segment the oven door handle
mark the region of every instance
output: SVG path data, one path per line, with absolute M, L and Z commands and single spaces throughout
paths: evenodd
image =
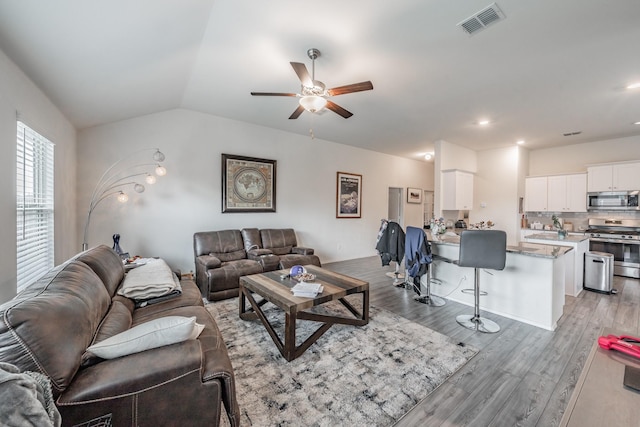
M 640 245 L 640 241 L 638 240 L 613 239 L 593 238 L 588 239 L 594 242 L 612 243 L 627 244 L 636 245 Z

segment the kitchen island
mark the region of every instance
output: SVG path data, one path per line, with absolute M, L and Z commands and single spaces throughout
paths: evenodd
M 552 331 L 556 329 L 558 320 L 562 316 L 565 293 L 565 255 L 574 249 L 566 246 L 529 243 L 521 243 L 515 246 L 507 246 L 506 262 L 505 269 L 501 271 L 489 270 L 480 270 L 480 290 L 488 294 L 480 297 L 480 309 L 486 311 Z M 452 233 L 433 238 L 429 237 L 433 252 L 436 256 L 432 265 L 432 275 L 434 282 L 431 289 L 434 294 L 473 307 L 474 303 L 473 291 L 462 291 L 466 289 L 473 289 L 474 269 L 457 265 L 452 262 L 458 259 L 460 237 Z M 474 311 L 471 307 L 470 314 Z
M 573 252 L 565 257 L 565 294 L 576 297 L 583 289 L 584 265 L 584 254 L 589 251 L 589 237 L 582 234 L 569 234 L 563 239 L 559 239 L 558 232 L 554 232 L 531 234 L 525 234 L 526 243 L 533 243 L 562 246 L 568 246 L 573 248 Z

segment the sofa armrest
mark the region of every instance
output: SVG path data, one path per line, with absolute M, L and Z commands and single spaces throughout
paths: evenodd
M 218 268 L 220 267 L 222 263 L 220 259 L 214 256 L 210 255 L 197 256 L 196 261 L 205 267 L 205 269 L 213 269 Z
M 59 397 L 56 403 L 61 409 L 61 413 L 86 415 L 93 406 L 99 415 L 110 411 L 115 416 L 130 411 L 132 402 L 136 402 L 136 411 L 143 412 L 151 411 L 157 418 L 176 416 L 173 405 L 161 405 L 163 399 L 157 396 L 190 396 L 184 403 L 186 412 L 203 412 L 218 405 L 221 399 L 232 427 L 238 426 L 239 410 L 236 398 L 234 373 L 223 338 L 211 314 L 203 306 L 195 307 L 181 307 L 166 311 L 161 315 L 196 316 L 196 322 L 206 326 L 198 338 L 156 348 L 101 362 L 78 371 L 70 385 Z M 210 425 L 218 425 L 219 410 L 210 417 Z M 113 425 L 128 425 L 123 422 Z
M 306 255 L 313 255 L 314 253 L 314 249 L 310 248 L 296 246 L 292 248 L 291 253 L 295 254 Z
M 256 249 L 251 249 L 247 251 L 248 258 L 251 259 L 255 260 L 259 260 L 261 256 L 268 255 L 272 255 L 273 253 L 270 249 L 266 249 L 254 248 Z

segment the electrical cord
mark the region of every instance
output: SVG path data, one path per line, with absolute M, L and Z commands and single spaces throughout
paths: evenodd
M 462 276 L 455 288 L 454 288 L 448 293 L 444 295 L 439 295 L 433 292 L 433 287 L 431 288 L 432 292 L 431 293 L 435 296 L 442 298 L 446 298 L 452 294 L 454 292 L 461 286 L 462 282 L 466 280 L 466 275 L 464 276 Z M 441 281 L 440 280 L 440 285 L 442 285 Z
M 453 289 L 448 293 L 444 295 L 438 295 L 432 292 L 431 291 L 432 295 L 437 296 L 442 298 L 446 298 L 454 292 L 461 286 L 462 282 L 466 280 L 466 276 L 463 276 L 459 281 L 456 287 Z

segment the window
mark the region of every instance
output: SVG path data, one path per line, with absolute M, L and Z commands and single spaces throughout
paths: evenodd
M 54 266 L 54 144 L 18 120 L 17 131 L 17 272 L 17 288 L 19 292 L 39 278 Z

